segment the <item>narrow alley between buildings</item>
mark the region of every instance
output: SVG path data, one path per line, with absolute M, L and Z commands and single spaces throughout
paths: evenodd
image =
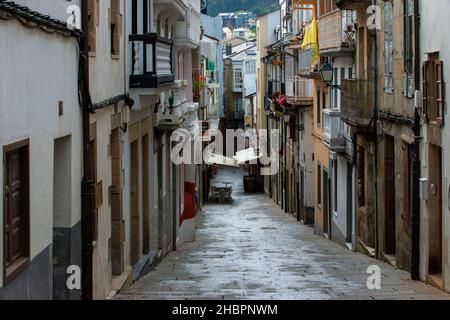
M 195 242 L 183 245 L 178 251 L 172 253 L 144 278 L 136 282 L 133 286 L 115 297 L 122 300 L 145 299 L 217 299 L 221 300 L 240 299 L 391 299 L 449 299 L 448 295 L 430 285 L 410 280 L 410 274 L 359 253 L 355 253 L 339 245 L 313 234 L 313 229 L 296 222 L 294 218 L 284 212 L 270 199 L 263 194 L 245 194 L 242 185 L 242 174 L 240 170 L 222 169 L 213 184 L 232 182 L 234 203 L 228 205 L 208 204 L 198 216 L 197 225 L 197 238 Z M 381 290 L 369 290 L 366 285 L 370 275 L 366 273 L 370 265 L 380 266 L 381 272 Z

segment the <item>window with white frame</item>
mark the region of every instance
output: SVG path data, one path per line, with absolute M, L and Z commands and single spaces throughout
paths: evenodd
M 235 68 L 234 71 L 234 78 L 233 85 L 235 90 L 241 90 L 243 87 L 243 72 L 242 68 Z
M 248 74 L 256 74 L 256 60 L 247 60 L 245 64 L 245 73 Z

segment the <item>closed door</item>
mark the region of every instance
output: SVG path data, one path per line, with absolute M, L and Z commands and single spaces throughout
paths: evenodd
M 150 252 L 150 189 L 150 176 L 149 169 L 150 171 L 149 154 L 149 135 L 142 136 L 142 201 L 142 211 L 143 215 L 142 219 L 143 237 L 143 254 L 145 255 Z
M 384 250 L 386 254 L 396 254 L 396 221 L 395 198 L 395 159 L 394 138 L 391 136 L 386 136 L 385 141 L 385 174 L 384 181 L 385 191 L 384 198 L 385 196 L 384 211 L 384 244 L 385 248 Z
M 29 256 L 29 228 L 28 183 L 28 145 L 5 153 L 4 197 L 4 210 L 5 214 L 4 223 L 4 249 L 5 282 L 7 283 L 21 271 L 28 260 Z
M 130 173 L 131 181 L 130 185 L 131 191 L 130 189 L 131 197 L 130 195 L 131 221 L 130 235 L 131 237 L 131 263 L 136 264 L 139 260 L 139 248 L 140 244 L 139 241 L 140 237 L 139 226 L 139 187 L 139 146 L 138 141 L 134 141 L 136 142 L 131 143 L 131 164 Z
M 430 181 L 430 187 L 429 185 L 430 192 L 428 204 L 429 216 L 429 274 L 442 274 L 442 148 L 430 144 L 429 151 L 430 152 L 429 159 L 429 167 L 433 169 L 429 169 Z
M 323 221 L 324 219 L 323 224 L 324 234 L 329 235 L 330 235 L 330 204 L 329 197 L 330 193 L 329 192 L 330 188 L 329 187 L 329 183 L 328 172 L 324 171 L 323 172 Z

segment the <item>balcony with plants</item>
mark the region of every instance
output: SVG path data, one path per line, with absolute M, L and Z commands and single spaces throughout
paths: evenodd
M 351 10 L 342 10 L 336 9 L 321 16 L 318 23 L 319 31 L 319 51 L 321 55 L 332 56 L 339 56 L 351 54 L 355 51 L 356 35 L 356 12 Z
M 189 103 L 186 96 L 186 89 L 188 84 L 187 80 L 176 80 L 169 94 L 165 94 L 162 102 L 159 106 L 156 114 L 154 118 L 154 126 L 160 129 L 172 129 L 178 127 L 185 121 L 186 111 L 186 107 Z

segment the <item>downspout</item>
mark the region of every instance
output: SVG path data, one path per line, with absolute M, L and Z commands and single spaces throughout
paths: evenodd
M 415 139 L 414 148 L 413 167 L 412 171 L 413 177 L 413 197 L 412 220 L 412 239 L 411 262 L 411 276 L 412 280 L 420 280 L 420 190 L 419 192 L 420 186 L 420 142 L 421 138 L 420 117 L 417 107 L 415 108 L 414 123 L 414 133 Z M 415 89 L 416 91 L 420 90 L 420 34 L 420 19 L 419 0 L 414 0 L 414 81 Z
M 378 109 L 377 105 L 378 101 L 377 80 L 378 73 L 377 66 L 378 68 L 377 53 L 377 29 L 372 30 L 371 39 L 372 37 L 371 68 L 372 103 L 373 117 L 373 124 L 374 152 L 373 160 L 374 162 L 374 195 L 375 217 L 375 254 L 377 259 L 379 259 L 379 223 L 378 192 L 378 162 L 378 137 L 377 133 L 378 115 Z M 378 1 L 372 0 L 372 5 L 376 6 Z
M 93 222 L 94 212 L 94 183 L 92 177 L 92 169 L 90 166 L 90 110 L 86 104 L 89 100 L 83 97 L 82 116 L 82 123 L 83 131 L 82 135 L 83 147 L 83 176 L 81 186 L 81 190 L 82 210 L 81 214 L 82 252 L 82 274 L 81 278 L 82 286 L 82 294 L 81 298 L 84 300 L 93 300 Z M 81 52 L 84 56 L 79 60 L 84 62 L 83 70 L 84 82 L 84 96 L 89 88 L 89 82 L 88 35 L 88 0 L 82 0 L 82 29 L 84 36 L 80 43 L 82 44 Z

